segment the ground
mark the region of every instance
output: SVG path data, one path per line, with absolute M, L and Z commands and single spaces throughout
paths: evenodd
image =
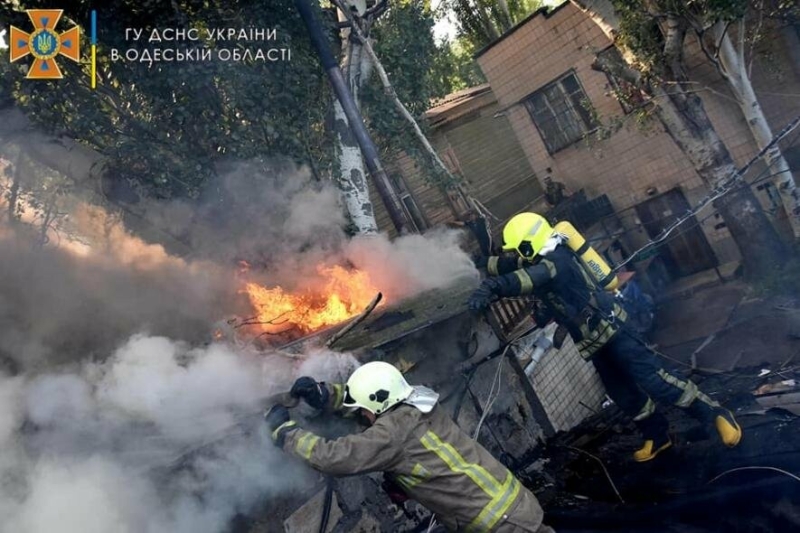
M 709 394 L 735 411 L 745 434 L 741 444 L 732 450 L 723 446 L 712 428 L 706 428 L 671 406 L 664 410 L 671 422 L 675 446 L 650 463 L 636 464 L 629 456 L 639 443 L 633 427 L 613 405 L 569 432 L 550 440 L 538 459 L 523 474 L 547 510 L 547 521 L 559 531 L 604 531 L 690 532 L 733 531 L 752 532 L 796 531 L 800 526 L 800 480 L 786 474 L 800 474 L 800 419 L 787 409 L 796 409 L 796 405 L 767 408 L 797 397 L 767 391 L 777 382 L 800 378 L 797 362 L 800 300 L 788 296 L 758 297 L 741 282 L 731 282 L 686 293 L 661 304 L 658 316 L 659 330 L 652 336 L 667 365 L 696 381 Z M 763 404 L 753 394 L 758 388 Z

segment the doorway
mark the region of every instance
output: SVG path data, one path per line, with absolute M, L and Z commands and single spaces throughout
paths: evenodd
M 717 267 L 718 261 L 707 239 L 695 217 L 691 217 L 668 236 L 666 244 L 662 244 L 659 251 L 669 272 L 675 277 L 683 277 Z M 651 239 L 657 238 L 666 229 L 691 209 L 681 189 L 675 188 L 636 206 L 636 211 L 643 226 Z

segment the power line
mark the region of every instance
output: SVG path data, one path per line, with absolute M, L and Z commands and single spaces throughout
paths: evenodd
M 723 196 L 734 190 L 736 185 L 741 185 L 740 181 L 743 175 L 749 171 L 755 163 L 764 157 L 768 151 L 800 125 L 800 116 L 797 116 L 763 148 L 741 168 L 737 169 L 719 185 L 713 189 L 710 194 L 700 201 L 696 207 L 690 210 L 661 232 L 658 237 L 652 239 L 615 267 L 615 271 L 619 270 L 641 253 L 665 241 L 675 229 L 693 217 L 704 208 Z M 768 163 L 768 168 L 774 163 Z

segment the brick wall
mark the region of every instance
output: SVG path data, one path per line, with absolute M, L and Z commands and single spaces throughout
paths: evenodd
M 584 188 L 589 196 L 607 194 L 617 211 L 624 211 L 647 199 L 647 190 L 653 187 L 660 193 L 679 186 L 691 203 L 704 196 L 707 189 L 686 158 L 659 124 L 653 124 L 650 132 L 643 132 L 630 123 L 606 140 L 581 141 L 553 154 L 549 153 L 522 100 L 572 69 L 601 119 L 625 117 L 621 107 L 612 95 L 607 76 L 590 68 L 597 53 L 611 44 L 597 26 L 572 5 L 568 3 L 548 14 L 539 13 L 479 55 L 478 60 L 501 106 L 508 109 L 509 118 L 535 173 L 543 177 L 550 168 L 553 176 L 575 190 Z M 739 165 L 750 158 L 757 150 L 738 109 L 716 73 L 699 55 L 698 44 L 690 39 L 688 53 L 692 77 L 700 81 L 699 89 L 712 121 Z M 793 48 L 785 43 L 794 36 L 788 33 L 765 43 L 774 65 L 782 65 L 780 85 L 775 84 L 775 67 L 762 62 L 754 66 L 755 86 L 762 91 L 763 106 L 776 131 L 798 113 L 797 100 L 764 92 L 800 93 L 800 75 L 791 55 Z M 719 218 L 713 216 L 701 226 L 722 263 L 738 258 L 738 251 Z M 637 221 L 634 213 L 630 210 L 624 224 L 634 228 Z M 765 207 L 769 202 L 766 193 L 759 191 L 758 195 Z

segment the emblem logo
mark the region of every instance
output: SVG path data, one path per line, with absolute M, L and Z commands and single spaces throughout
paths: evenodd
M 10 61 L 15 62 L 31 54 L 34 59 L 26 77 L 30 79 L 61 79 L 63 75 L 55 59 L 60 55 L 66 57 L 76 62 L 80 62 L 80 27 L 75 26 L 63 33 L 56 32 L 55 28 L 63 13 L 63 10 L 47 9 L 32 9 L 26 11 L 33 24 L 34 31 L 30 34 L 12 25 L 9 37 Z

